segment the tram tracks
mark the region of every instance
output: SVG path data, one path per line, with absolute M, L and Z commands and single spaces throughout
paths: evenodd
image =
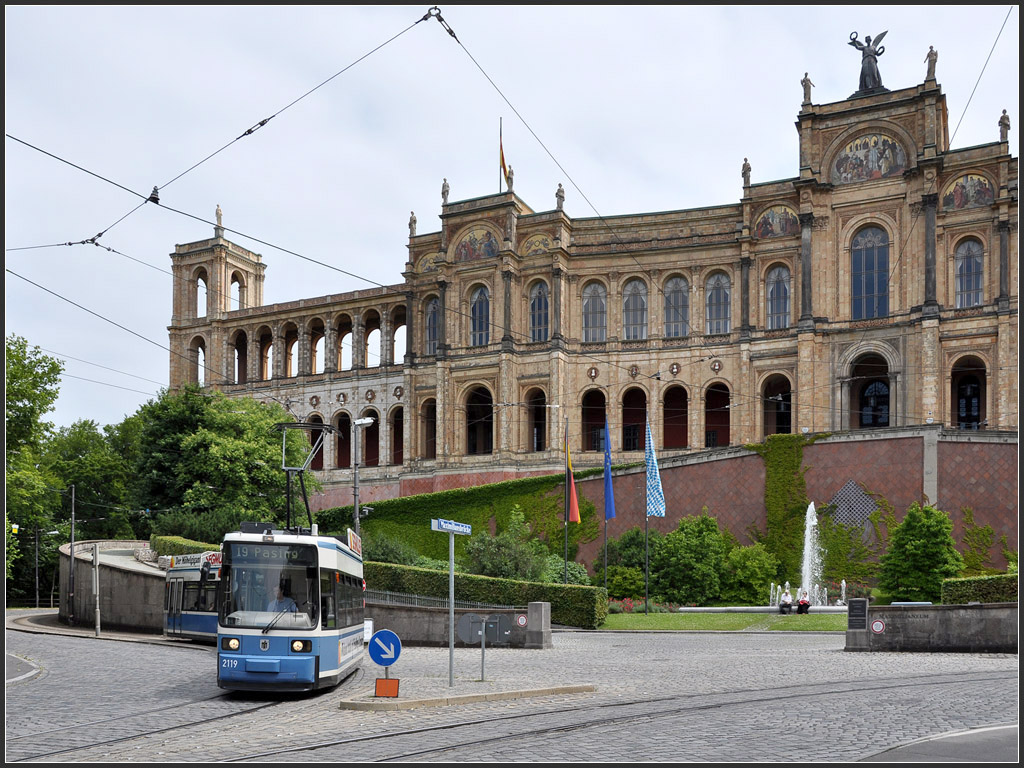
M 34 732 L 5 738 L 6 762 L 24 762 L 56 757 L 90 749 L 114 746 L 138 739 L 156 736 L 201 725 L 205 726 L 237 718 L 243 718 L 273 707 L 298 703 L 301 708 L 312 708 L 321 704 L 322 694 L 297 702 L 294 696 L 275 695 L 271 701 L 253 695 L 219 691 L 215 694 L 127 715 L 123 714 Z M 359 671 L 327 694 L 341 692 L 359 681 Z M 295 712 L 294 706 L 288 711 Z
M 377 743 L 400 745 L 403 739 L 420 739 L 426 736 L 444 734 L 444 746 L 384 750 L 376 757 L 360 756 L 354 759 L 378 762 L 427 761 L 457 750 L 472 748 L 485 755 L 496 745 L 574 731 L 625 725 L 634 726 L 640 721 L 651 724 L 664 719 L 754 705 L 781 707 L 784 703 L 845 694 L 881 695 L 901 690 L 922 690 L 939 686 L 955 686 L 1008 680 L 1005 674 L 968 672 L 960 674 L 923 675 L 918 678 L 885 681 L 830 682 L 770 689 L 746 689 L 710 694 L 698 694 L 637 698 L 625 701 L 588 703 L 505 715 L 496 715 L 407 729 L 328 740 L 235 756 L 225 762 L 269 761 L 287 754 L 304 753 L 315 759 L 317 751 Z M 493 733 L 501 724 L 513 729 L 506 732 Z M 484 726 L 494 735 L 480 736 L 478 730 Z M 552 717 L 560 718 L 561 723 L 549 724 Z

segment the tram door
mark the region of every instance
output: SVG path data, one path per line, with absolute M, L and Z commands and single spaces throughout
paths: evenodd
M 183 595 L 183 588 L 184 584 L 182 579 L 169 579 L 167 583 L 167 588 L 166 625 L 168 634 L 177 635 L 181 633 L 181 615 Z

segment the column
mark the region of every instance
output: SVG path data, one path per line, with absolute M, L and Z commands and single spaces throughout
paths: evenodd
M 812 280 L 812 237 L 813 213 L 801 213 L 799 217 L 801 228 L 801 314 L 799 324 L 808 329 L 813 329 Z
M 502 271 L 503 285 L 503 334 L 501 340 L 503 351 L 511 351 L 513 346 L 512 327 L 512 296 L 511 292 L 512 280 L 512 275 L 511 271 Z
M 751 328 L 749 320 L 750 315 L 749 308 L 749 280 L 751 259 L 743 256 L 740 260 L 741 270 L 740 285 L 741 311 L 741 316 L 740 339 L 749 339 Z
M 1009 307 L 1008 289 L 1009 291 L 1009 276 L 1010 272 L 1009 263 L 1009 223 L 1006 221 L 1001 221 L 998 225 L 1000 254 L 999 257 L 999 285 L 998 308 L 1006 311 Z
M 447 324 L 446 299 L 448 283 L 443 280 L 438 281 L 439 295 L 439 312 L 438 325 L 437 358 L 442 358 L 446 356 L 447 348 Z
M 934 194 L 922 195 L 922 202 L 925 214 L 925 297 L 923 313 L 926 316 L 934 316 L 938 315 L 939 308 L 936 296 L 936 210 L 938 195 Z

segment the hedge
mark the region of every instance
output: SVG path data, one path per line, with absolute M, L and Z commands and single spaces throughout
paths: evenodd
M 528 582 L 455 573 L 455 588 L 457 599 L 499 605 L 525 606 L 531 602 L 547 602 L 551 604 L 551 620 L 553 624 L 594 629 L 602 624 L 607 614 L 607 595 L 603 588 L 586 586 Z M 449 592 L 449 576 L 447 572 L 386 563 L 364 562 L 364 576 L 368 588 L 447 599 Z
M 947 579 L 942 582 L 941 591 L 941 604 L 966 604 L 972 602 L 988 603 L 1001 602 L 1018 602 L 1018 574 L 1000 574 L 999 575 Z
M 220 550 L 220 544 L 203 543 L 177 536 L 158 535 L 154 534 L 150 539 L 150 548 L 161 556 L 200 553 Z

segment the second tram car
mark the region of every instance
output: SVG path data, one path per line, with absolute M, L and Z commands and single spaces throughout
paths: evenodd
M 240 531 L 227 534 L 223 543 L 218 622 L 218 686 L 233 690 L 279 691 L 307 691 L 339 684 L 362 661 L 364 597 L 363 565 L 359 537 L 350 530 L 347 542 L 335 537 L 317 535 L 316 529 L 272 530 L 268 523 L 243 523 Z
M 171 639 L 184 639 L 214 643 L 217 637 L 217 619 L 216 594 L 221 563 L 221 551 L 212 551 L 199 554 L 172 555 L 170 566 L 166 570 L 163 635 Z

